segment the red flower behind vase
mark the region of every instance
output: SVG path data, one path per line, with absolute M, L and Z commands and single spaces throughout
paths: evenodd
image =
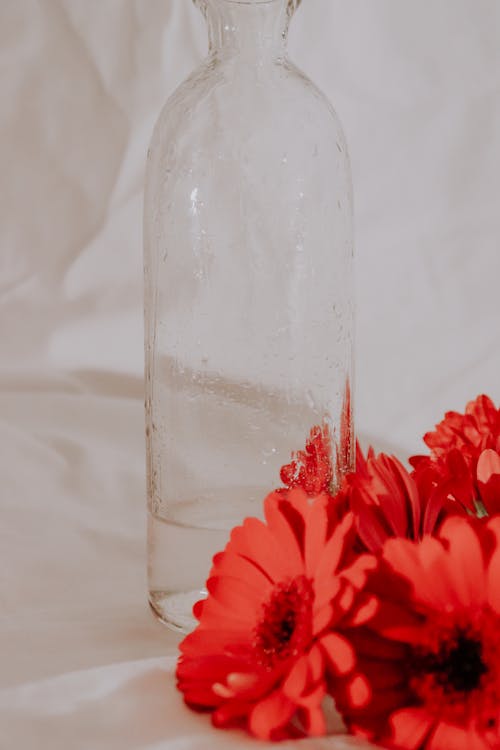
M 453 518 L 444 522 L 441 538 L 425 537 L 419 544 L 401 539 L 390 540 L 384 547 L 379 568 L 368 577 L 367 591 L 378 599 L 378 610 L 370 622 L 353 633 L 346 633 L 356 649 L 358 675 L 336 696 L 338 706 L 350 730 L 369 739 L 403 750 L 486 750 L 500 747 L 500 647 L 497 640 L 500 627 L 500 518 L 496 518 L 483 525 L 473 519 Z
M 297 450 L 292 453 L 292 461 L 281 468 L 280 477 L 284 485 L 289 488 L 300 487 L 311 497 L 323 492 L 333 494 L 344 477 L 353 468 L 354 460 L 354 452 L 351 391 L 349 381 L 346 381 L 344 396 L 339 422 L 338 439 L 333 443 L 330 427 L 325 419 L 321 425 L 316 425 L 311 428 L 304 450 Z
M 292 461 L 281 468 L 280 477 L 284 485 L 289 488 L 297 487 L 301 488 L 309 495 L 314 496 L 329 491 L 333 477 L 333 470 L 331 457 L 332 449 L 330 430 L 326 423 L 321 426 L 314 426 L 311 430 L 304 450 L 295 451 L 292 455 Z
M 480 517 L 500 512 L 500 411 L 487 396 L 482 395 L 468 404 L 464 414 L 449 411 L 434 432 L 426 433 L 424 440 L 431 450 L 430 456 L 414 456 L 409 460 L 415 468 L 416 476 L 426 475 L 442 496 L 458 503 L 470 512 Z
M 344 396 L 340 418 L 340 428 L 339 432 L 340 436 L 339 445 L 339 449 L 336 456 L 336 474 L 339 481 L 348 473 L 353 469 L 355 449 L 359 447 L 354 443 L 353 424 L 352 399 L 349 380 L 347 379 L 345 389 Z
M 273 492 L 265 501 L 265 523 L 251 517 L 233 531 L 225 552 L 216 555 L 207 585 L 209 597 L 195 606 L 194 612 L 199 621 L 197 629 L 183 640 L 177 671 L 178 685 L 188 705 L 197 710 L 211 711 L 215 726 L 238 726 L 246 728 L 257 737 L 267 739 L 324 734 L 325 722 L 321 706 L 326 692 L 326 682 L 345 678 L 354 667 L 354 656 L 350 643 L 337 631 L 369 618 L 372 600 L 359 592 L 366 577 L 366 571 L 376 564 L 374 558 L 364 555 L 347 569 L 344 562 L 354 535 L 352 516 L 346 516 L 340 525 L 330 511 L 330 498 L 325 493 L 311 500 L 301 488 Z

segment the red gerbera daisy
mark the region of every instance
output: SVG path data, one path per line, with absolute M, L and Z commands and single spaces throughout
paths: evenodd
M 379 608 L 371 621 L 356 632 L 347 634 L 356 649 L 359 673 L 337 697 L 337 704 L 350 730 L 373 740 L 406 750 L 483 750 L 500 747 L 500 647 L 497 639 L 500 628 L 500 517 L 483 524 L 469 518 L 446 519 L 439 539 L 427 536 L 419 543 L 398 539 L 388 541 L 383 550 L 379 568 L 368 577 L 367 590 L 378 598 Z
M 490 448 L 500 453 L 500 411 L 487 395 L 480 395 L 475 400 L 468 403 L 464 414 L 451 411 L 446 413 L 443 421 L 437 425 L 435 431 L 427 433 L 424 437 L 424 441 L 431 450 L 431 459 L 436 459 L 446 455 L 451 449 L 457 449 L 471 460 L 476 461 L 483 450 Z
M 428 480 L 436 486 L 443 497 L 453 499 L 469 511 L 481 517 L 500 511 L 500 412 L 489 398 L 483 395 L 468 404 L 464 414 L 449 411 L 434 432 L 426 433 L 424 440 L 431 449 L 431 456 L 415 456 L 410 459 L 417 476 L 426 474 Z
M 305 450 L 296 451 L 292 455 L 292 461 L 281 468 L 280 477 L 287 488 L 300 487 L 312 496 L 329 491 L 333 478 L 332 457 L 332 447 L 329 426 L 325 423 L 321 426 L 315 426 L 311 429 L 309 438 L 306 443 Z
M 358 447 L 356 471 L 347 477 L 339 497 L 343 498 L 343 504 L 351 509 L 355 517 L 359 538 L 363 547 L 374 552 L 380 549 L 390 537 L 402 537 L 416 540 L 427 534 L 432 534 L 439 526 L 446 515 L 455 512 L 463 512 L 461 508 L 449 502 L 444 494 L 437 491 L 429 476 L 423 473 L 415 479 L 396 458 L 382 453 L 377 456 L 370 450 L 366 459 Z
M 259 738 L 278 739 L 306 734 L 317 735 L 326 732 L 322 704 L 326 691 L 326 676 L 334 680 L 354 668 L 354 653 L 349 643 L 337 630 L 369 618 L 371 600 L 359 591 L 366 577 L 366 571 L 376 564 L 374 558 L 364 555 L 348 568 L 342 567 L 354 534 L 352 516 L 347 516 L 339 525 L 329 512 L 329 497 L 325 494 L 311 500 L 302 489 L 274 491 L 265 501 L 265 523 L 251 517 L 234 530 L 224 552 L 216 555 L 207 585 L 209 597 L 195 606 L 194 612 L 199 621 L 197 628 L 182 643 L 177 671 L 178 685 L 188 705 L 194 709 L 211 711 L 215 726 L 243 726 Z

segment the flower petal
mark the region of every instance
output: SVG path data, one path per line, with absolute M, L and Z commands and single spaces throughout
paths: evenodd
M 317 682 L 322 678 L 324 671 L 324 664 L 323 653 L 319 647 L 316 644 L 311 650 L 308 656 L 309 679 L 313 682 Z
M 323 584 L 323 588 L 327 588 L 327 582 L 331 579 L 338 568 L 344 553 L 346 542 L 346 538 L 353 528 L 354 520 L 353 514 L 349 513 L 344 518 L 336 527 L 332 535 L 322 549 L 314 576 L 316 590 Z
M 469 743 L 469 734 L 467 729 L 442 721 L 437 726 L 434 732 L 430 738 L 427 746 L 429 750 L 471 750 Z
M 253 588 L 260 590 L 264 589 L 269 590 L 273 584 L 272 580 L 256 560 L 246 557 L 242 554 L 237 553 L 235 549 L 231 549 L 221 562 L 213 567 L 211 573 L 213 575 L 228 575 L 234 578 L 238 578 Z
M 446 603 L 456 607 L 459 603 L 457 595 L 447 578 L 443 576 L 443 547 L 441 542 L 431 536 L 425 536 L 420 544 L 416 544 L 408 540 L 397 539 L 389 540 L 384 548 L 384 557 L 398 574 L 413 583 L 415 599 L 425 603 L 437 610 L 441 609 Z
M 219 576 L 209 578 L 206 584 L 209 594 L 224 607 L 231 611 L 236 611 L 250 623 L 258 617 L 258 604 L 264 601 L 266 590 L 259 591 L 247 585 L 245 581 L 240 579 L 227 576 Z
M 321 707 L 316 707 L 311 709 L 304 709 L 304 726 L 307 732 L 308 736 L 315 737 L 326 735 L 326 722 L 324 713 Z
M 332 621 L 334 609 L 330 603 L 328 603 L 319 608 L 319 609 L 315 607 L 313 615 L 313 636 L 316 636 L 330 626 Z
M 357 603 L 353 608 L 352 612 L 349 613 L 343 622 L 348 623 L 350 627 L 356 627 L 367 623 L 372 620 L 379 610 L 380 604 L 377 597 L 363 594 L 357 598 Z
M 362 554 L 347 568 L 343 570 L 341 574 L 343 579 L 347 579 L 356 589 L 362 589 L 365 585 L 368 573 L 376 569 L 377 565 L 377 559 L 374 555 L 368 554 Z
M 295 712 L 296 708 L 295 704 L 286 697 L 280 690 L 276 690 L 260 702 L 252 709 L 249 719 L 249 730 L 257 737 L 264 740 L 268 740 L 272 739 L 273 733 L 288 723 Z
M 319 643 L 326 657 L 328 663 L 332 671 L 337 675 L 345 675 L 352 671 L 355 665 L 355 652 L 350 642 L 344 637 L 338 633 L 333 632 L 322 637 Z
M 395 746 L 405 748 L 405 750 L 415 750 L 422 747 L 433 726 L 433 720 L 429 712 L 424 709 L 414 708 L 407 708 L 394 712 L 390 718 L 389 724 L 392 730 L 391 741 Z M 451 744 L 447 750 L 451 750 Z
M 311 576 L 315 574 L 319 561 L 322 557 L 325 545 L 328 522 L 328 518 L 325 505 L 325 500 L 314 500 L 313 506 L 309 509 L 305 531 L 305 565 L 306 575 Z
M 301 708 L 305 708 L 309 710 L 313 710 L 319 708 L 322 703 L 326 693 L 326 687 L 324 683 L 321 683 L 315 687 L 307 693 L 301 695 L 299 703 Z
M 468 750 L 491 750 L 492 745 L 486 738 L 479 735 L 475 729 L 469 728 L 468 737 Z M 498 739 L 496 741 L 497 746 L 499 744 Z
M 494 533 L 496 538 L 496 546 L 488 566 L 487 577 L 487 582 L 488 602 L 493 611 L 500 615 L 500 516 L 489 521 L 488 525 L 488 529 Z
M 282 686 L 283 694 L 291 700 L 297 702 L 306 688 L 308 675 L 308 663 L 307 656 L 303 656 L 295 662 L 288 675 L 284 681 Z
M 285 516 L 280 509 L 280 505 L 281 495 L 275 492 L 268 496 L 264 502 L 264 506 L 265 514 L 269 529 L 273 536 L 275 541 L 275 549 L 277 556 L 286 556 L 286 565 L 283 565 L 283 558 L 280 565 L 292 576 L 299 575 L 304 572 L 304 563 L 303 554 L 298 542 L 296 534 Z
M 352 492 L 352 507 L 356 514 L 356 522 L 359 536 L 368 551 L 375 552 L 382 548 L 384 544 L 393 534 L 386 521 L 386 517 L 378 505 L 358 502 L 357 497 L 357 492 Z
M 229 543 L 239 554 L 257 561 L 261 567 L 275 583 L 287 576 L 294 576 L 303 571 L 303 564 L 298 571 L 295 563 L 296 557 L 289 554 L 290 550 L 285 546 L 280 545 L 270 528 L 261 521 L 255 518 L 246 518 L 242 526 L 233 529 Z
M 477 467 L 477 480 L 485 484 L 489 482 L 490 478 L 494 475 L 500 474 L 500 456 L 494 449 L 486 449 L 481 454 L 478 460 Z
M 372 697 L 372 692 L 370 684 L 364 676 L 360 674 L 356 674 L 348 684 L 346 691 L 349 699 L 350 705 L 355 708 L 364 708 L 370 701 Z
M 212 715 L 212 724 L 218 728 L 244 726 L 249 708 L 248 703 L 244 701 L 237 701 L 233 700 L 223 704 L 217 708 Z
M 447 575 L 450 586 L 454 591 L 462 606 L 469 607 L 477 607 L 483 604 L 486 598 L 485 583 L 485 568 L 481 545 L 472 525 L 463 521 L 459 516 L 445 520 L 439 536 L 448 542 L 448 552 L 442 563 L 442 575 Z

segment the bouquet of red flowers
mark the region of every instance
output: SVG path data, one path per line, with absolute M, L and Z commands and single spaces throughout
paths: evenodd
M 365 458 L 358 447 L 356 471 L 346 477 L 340 490 L 333 493 L 330 438 L 327 426 L 313 428 L 306 445 L 280 473 L 285 486 L 272 492 L 264 501 L 265 522 L 251 517 L 233 531 L 225 550 L 215 556 L 207 584 L 208 596 L 193 609 L 199 625 L 182 643 L 176 678 L 187 704 L 195 710 L 210 711 L 216 727 L 243 727 L 258 738 L 275 740 L 326 734 L 325 703 L 332 698 L 350 732 L 389 747 L 409 750 L 483 750 L 500 747 L 500 439 L 500 410 L 484 395 L 467 405 L 464 415 L 452 411 L 424 439 L 431 453 L 410 458 L 411 473 L 394 457 L 369 451 Z

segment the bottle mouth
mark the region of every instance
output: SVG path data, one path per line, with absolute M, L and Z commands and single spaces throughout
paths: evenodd
M 268 5 L 281 1 L 279 0 L 218 0 L 219 2 L 223 2 L 227 4 L 238 5 Z M 301 0 L 288 0 L 287 5 L 287 10 L 290 15 L 297 9 L 301 2 Z M 199 7 L 202 11 L 206 11 L 206 7 L 210 0 L 193 0 L 194 4 Z
M 243 5 L 257 5 L 270 4 L 278 2 L 280 0 L 219 0 L 219 2 L 223 2 L 228 4 Z M 206 4 L 210 0 L 194 0 L 195 4 Z
M 281 0 L 222 0 L 228 4 L 243 5 L 263 5 L 275 3 Z M 301 0 L 289 0 L 288 5 L 296 6 Z

